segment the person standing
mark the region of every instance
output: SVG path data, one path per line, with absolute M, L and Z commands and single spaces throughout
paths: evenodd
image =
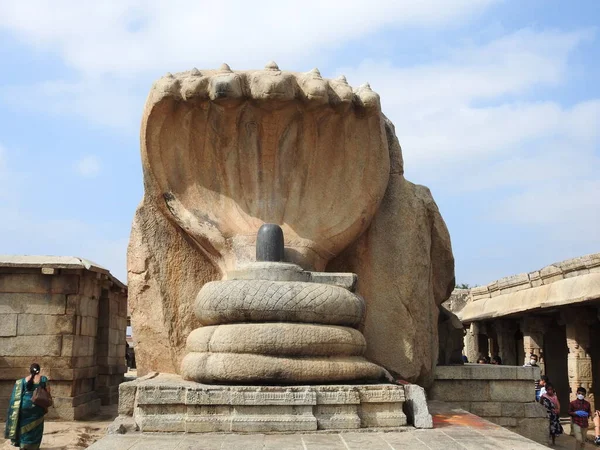
M 539 381 L 540 391 L 540 396 L 544 395 L 546 392 L 546 385 L 549 384 L 549 379 L 547 376 L 543 375 L 542 375 Z
M 35 450 L 39 449 L 43 435 L 44 419 L 47 409 L 33 403 L 33 397 L 35 390 L 39 387 L 46 389 L 49 394 L 48 379 L 44 376 L 40 375 L 40 365 L 34 362 L 30 367 L 30 375 L 15 382 L 10 399 L 5 431 L 5 438 L 11 440 L 12 445 L 21 449 L 30 450 Z
M 538 356 L 532 353 L 531 355 L 530 353 L 530 359 L 528 363 L 524 364 L 523 368 L 524 367 L 538 367 Z
M 538 356 L 532 353 L 531 352 L 529 362 L 523 365 L 523 367 L 539 367 L 538 364 Z M 535 383 L 535 395 L 536 401 L 540 402 L 541 395 L 541 391 L 540 380 L 536 380 Z
M 563 428 L 559 421 L 560 404 L 553 386 L 549 381 L 545 386 L 546 390 L 541 396 L 540 403 L 546 408 L 549 421 L 549 437 L 551 445 L 555 445 L 556 436 L 563 434 Z
M 572 418 L 572 425 L 574 434 L 576 441 L 575 449 L 583 449 L 585 445 L 588 426 L 588 419 L 591 414 L 591 406 L 589 402 L 584 399 L 587 392 L 585 388 L 579 387 L 576 392 L 577 394 L 577 398 L 569 403 L 568 413 Z

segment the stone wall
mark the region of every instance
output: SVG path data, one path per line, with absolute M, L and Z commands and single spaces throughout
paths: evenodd
M 532 272 L 513 275 L 505 277 L 483 286 L 478 286 L 470 289 L 470 295 L 469 302 L 474 302 L 502 295 L 509 294 L 532 288 L 548 285 L 563 280 L 590 274 L 600 273 L 600 253 L 595 253 L 551 264 L 541 269 Z
M 449 299 L 443 303 L 444 307 L 455 314 L 456 314 L 463 309 L 469 299 L 471 289 L 465 289 L 455 288 L 452 293 Z
M 527 367 L 484 365 L 469 364 L 462 366 L 437 366 L 435 381 L 430 392 L 430 399 L 448 402 L 450 406 L 468 411 L 496 424 L 500 425 L 538 442 L 543 443 L 547 442 L 547 435 L 548 423 L 545 408 L 535 401 L 535 381 L 540 377 L 539 368 Z
M 55 258 L 47 260 L 42 257 L 0 257 L 0 414 L 5 414 L 15 380 L 28 375 L 30 363 L 37 362 L 42 368 L 42 374 L 49 378 L 55 406 L 49 410 L 49 416 L 67 419 L 79 419 L 97 410 L 101 403 L 117 402 L 116 391 L 125 371 L 125 331 L 127 300 L 125 287 L 105 270 L 77 258 Z
M 175 374 L 151 373 L 120 385 L 119 406 L 119 417 L 109 428 L 108 433 L 122 433 L 130 429 L 145 432 L 181 432 L 194 433 L 217 432 L 288 432 L 330 430 L 354 430 L 364 428 L 395 428 L 411 425 L 417 428 L 433 428 L 433 422 L 427 406 L 424 389 L 417 385 L 409 384 L 347 384 L 267 386 L 231 385 L 210 385 L 187 381 Z
M 98 368 L 97 391 L 103 405 L 118 403 L 118 395 L 119 385 L 123 379 L 123 375 L 127 370 L 125 361 L 126 345 L 127 309 L 127 293 L 123 290 L 109 290 L 103 289 L 100 297 L 98 329 L 98 347 L 96 355 L 96 361 Z

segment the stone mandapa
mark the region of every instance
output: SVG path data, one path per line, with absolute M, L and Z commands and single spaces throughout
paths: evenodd
M 360 328 L 368 344 L 366 357 L 406 380 L 427 385 L 432 381 L 438 346 L 437 329 L 438 307 L 450 294 L 454 285 L 454 263 L 447 229 L 428 189 L 404 180 L 401 150 L 393 126 L 382 113 L 378 96 L 367 84 L 353 90 L 343 78 L 324 80 L 317 70 L 303 74 L 282 71 L 272 62 L 264 70 L 237 72 L 225 65 L 217 70 L 194 70 L 164 77 L 155 83 L 146 103 L 141 134 L 145 195 L 135 214 L 128 252 L 128 280 L 132 321 L 136 336 L 136 357 L 140 374 L 153 370 L 179 373 L 188 334 L 202 324 L 192 313 L 196 295 L 204 284 L 223 279 L 224 274 L 254 260 L 256 232 L 263 223 L 281 224 L 285 238 L 284 260 L 311 271 L 352 272 L 358 275 L 357 293 L 366 300 L 366 313 Z

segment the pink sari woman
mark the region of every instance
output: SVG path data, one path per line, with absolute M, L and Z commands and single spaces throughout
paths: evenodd
M 555 437 L 563 433 L 563 429 L 559 419 L 560 404 L 553 387 L 551 383 L 546 383 L 546 393 L 543 394 L 540 399 L 540 403 L 546 408 L 548 414 L 549 424 L 549 435 L 552 445 L 555 445 Z

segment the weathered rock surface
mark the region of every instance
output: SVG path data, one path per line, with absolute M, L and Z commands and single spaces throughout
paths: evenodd
M 181 373 L 185 379 L 200 382 L 223 383 L 314 383 L 344 381 L 379 381 L 392 378 L 384 369 L 363 359 L 366 343 L 361 332 L 348 326 L 331 325 L 330 323 L 347 323 L 356 327 L 364 315 L 364 304 L 359 296 L 340 286 L 305 281 L 279 281 L 255 279 L 229 279 L 240 275 L 240 270 L 227 274 L 228 280 L 210 282 L 204 285 L 197 297 L 195 313 L 200 322 L 213 324 L 196 329 L 190 333 L 187 342 L 188 355 L 183 359 Z M 281 264 L 259 262 L 246 267 L 243 274 L 262 273 L 268 264 L 272 264 L 271 277 L 281 270 Z M 290 271 L 287 267 L 274 278 L 311 279 L 311 272 L 302 277 L 303 271 Z M 336 282 L 340 279 L 355 279 L 351 276 L 332 275 L 328 281 Z M 247 362 L 248 366 L 241 369 L 240 361 Z M 270 229 L 282 230 L 276 224 Z
M 182 230 L 167 219 L 165 213 L 159 210 L 145 199 L 137 210 L 134 218 L 128 251 L 128 283 L 131 320 L 136 342 L 136 359 L 138 375 L 144 375 L 151 371 L 161 371 L 169 373 L 177 373 L 185 352 L 185 344 L 188 334 L 200 325 L 193 312 L 194 300 L 201 286 L 206 283 L 220 278 L 220 273 Z
M 302 383 L 320 383 L 349 381 L 356 382 L 361 380 L 386 382 L 391 380 L 385 370 L 361 357 L 281 357 L 249 354 L 227 353 L 210 353 L 190 352 L 183 358 L 181 372 L 182 378 L 205 383 L 217 383 L 263 384 L 272 382 L 297 384 Z
M 384 194 L 389 177 L 389 157 L 378 95 L 366 85 L 353 91 L 345 80 L 324 80 L 317 70 L 304 74 L 281 71 L 274 65 L 263 70 L 234 72 L 226 64 L 218 70 L 189 71 L 163 77 L 155 83 L 146 102 L 141 131 L 146 195 L 151 202 L 160 205 L 170 218 L 194 240 L 216 266 L 227 272 L 245 261 L 254 261 L 257 229 L 265 223 L 281 224 L 285 236 L 286 260 L 298 263 L 305 268 L 322 269 L 331 256 L 337 254 L 366 229 Z
M 145 196 L 135 215 L 128 256 L 132 323 L 136 334 L 139 371 L 177 372 L 183 355 L 187 335 L 201 324 L 192 315 L 194 299 L 204 283 L 222 279 L 224 272 L 252 259 L 257 229 L 265 222 L 281 223 L 286 237 L 285 259 L 307 269 L 357 273 L 357 293 L 366 299 L 366 312 L 361 328 L 368 342 L 366 357 L 408 381 L 429 384 L 437 358 L 437 307 L 450 295 L 454 282 L 454 266 L 448 232 L 428 189 L 404 180 L 401 151 L 392 124 L 381 114 L 378 96 L 366 86 L 353 91 L 343 80 L 324 80 L 317 74 L 289 74 L 272 67 L 263 71 L 232 72 L 226 67 L 219 71 L 193 71 L 161 78 L 149 96 L 142 128 L 142 155 L 144 170 Z
M 464 364 L 462 357 L 464 345 L 464 328 L 459 318 L 452 312 L 447 309 L 442 305 L 440 305 L 438 324 L 439 342 L 439 352 L 438 365 Z
M 433 381 L 433 373 L 438 353 L 438 306 L 449 297 L 454 286 L 454 263 L 449 233 L 429 190 L 423 186 L 416 185 L 404 179 L 401 149 L 392 124 L 388 120 L 386 127 L 390 151 L 391 169 L 389 184 L 383 200 L 368 230 L 352 245 L 330 263 L 326 269 L 334 271 L 348 271 L 358 274 L 357 292 L 366 300 L 366 316 L 361 329 L 368 343 L 366 357 L 381 365 L 399 377 L 426 387 Z
M 196 298 L 195 312 L 202 325 L 243 322 L 258 322 L 271 321 L 321 323 L 353 326 L 360 322 L 364 313 L 364 302 L 360 297 L 341 287 L 323 284 L 303 282 L 287 282 L 264 280 L 226 280 L 206 284 Z
M 259 323 L 253 324 L 222 325 L 201 327 L 191 332 L 187 340 L 187 350 L 195 352 L 248 353 L 254 354 L 302 356 L 304 355 L 321 356 L 337 355 L 342 356 L 359 356 L 363 354 L 366 348 L 366 343 L 362 334 L 357 330 L 346 327 L 292 323 Z

